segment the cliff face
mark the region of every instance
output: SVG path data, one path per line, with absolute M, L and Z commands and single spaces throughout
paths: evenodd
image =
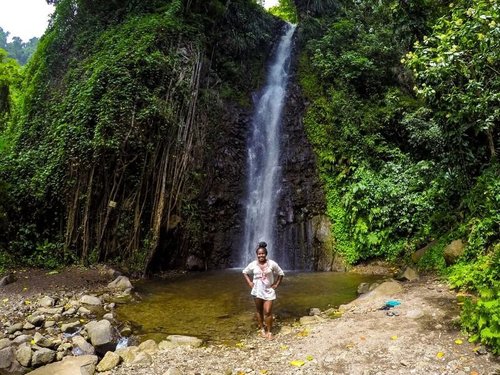
M 277 244 L 287 255 L 288 267 L 292 269 L 319 270 L 332 270 L 333 265 L 332 250 L 333 243 L 330 233 L 330 222 L 325 215 L 326 205 L 323 191 L 317 172 L 315 156 L 305 133 L 302 120 L 305 110 L 305 103 L 297 80 L 296 69 L 298 50 L 296 45 L 294 49 L 286 106 L 284 112 L 282 127 L 282 188 L 278 213 L 278 237 Z

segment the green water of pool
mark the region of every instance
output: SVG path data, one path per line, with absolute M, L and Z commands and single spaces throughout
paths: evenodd
M 132 325 L 134 335 L 142 341 L 151 337 L 158 342 L 173 334 L 197 336 L 207 342 L 218 343 L 232 343 L 256 332 L 256 327 L 253 297 L 239 269 L 197 273 L 191 273 L 170 279 L 160 279 L 146 280 L 136 283 L 135 289 L 141 300 L 119 306 L 117 312 L 119 320 L 128 322 Z M 292 323 L 302 316 L 308 315 L 309 309 L 315 307 L 324 310 L 350 302 L 357 297 L 357 286 L 363 282 L 374 282 L 380 280 L 380 276 L 365 275 L 352 273 L 321 272 L 323 273 L 287 272 L 277 292 L 277 298 L 272 306 L 275 317 L 275 332 L 279 332 L 280 326 Z

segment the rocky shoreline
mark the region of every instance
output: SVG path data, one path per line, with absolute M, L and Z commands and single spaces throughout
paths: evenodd
M 0 374 L 104 374 L 156 374 L 160 375 L 191 374 L 404 374 L 454 374 L 487 375 L 500 374 L 499 360 L 485 348 L 467 342 L 467 338 L 461 335 L 457 325 L 458 309 L 455 295 L 437 278 L 414 278 L 412 282 L 387 281 L 378 286 L 363 286 L 365 293 L 358 299 L 336 310 L 322 311 L 311 309 L 311 316 L 301 318 L 295 325 L 281 327 L 274 340 L 264 340 L 257 334 L 240 341 L 235 346 L 217 345 L 203 346 L 201 340 L 191 337 L 173 335 L 158 343 L 150 340 L 134 345 L 126 339 L 131 333 L 131 328 L 115 319 L 116 303 L 131 300 L 132 286 L 128 279 L 105 267 L 92 270 L 66 270 L 60 274 L 16 274 L 17 281 L 0 288 Z M 391 298 L 397 300 L 399 305 L 384 310 L 380 307 Z

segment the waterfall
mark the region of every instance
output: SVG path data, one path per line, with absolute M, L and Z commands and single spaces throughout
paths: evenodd
M 252 126 L 247 145 L 247 183 L 246 198 L 244 203 L 246 211 L 245 215 L 243 245 L 240 250 L 239 265 L 243 267 L 255 258 L 255 252 L 257 245 L 261 240 L 267 242 L 271 258 L 277 261 L 285 269 L 288 265 L 286 249 L 278 249 L 274 247 L 276 241 L 277 204 L 279 200 L 281 175 L 280 156 L 280 132 L 281 116 L 285 98 L 290 60 L 292 36 L 295 30 L 295 25 L 287 25 L 286 31 L 281 39 L 266 78 L 266 84 L 257 98 L 252 120 Z

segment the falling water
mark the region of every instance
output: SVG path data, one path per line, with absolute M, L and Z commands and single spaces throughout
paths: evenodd
M 285 35 L 282 37 L 268 73 L 266 85 L 261 92 L 254 110 L 251 133 L 248 140 L 247 169 L 247 193 L 245 203 L 246 208 L 243 245 L 241 249 L 239 265 L 244 266 L 255 259 L 255 250 L 259 241 L 267 241 L 270 257 L 277 261 L 284 267 L 288 265 L 286 253 L 283 249 L 275 249 L 276 213 L 277 203 L 279 199 L 280 187 L 279 183 L 280 179 L 280 127 L 282 110 L 286 94 L 292 37 L 295 30 L 295 25 L 288 25 Z

